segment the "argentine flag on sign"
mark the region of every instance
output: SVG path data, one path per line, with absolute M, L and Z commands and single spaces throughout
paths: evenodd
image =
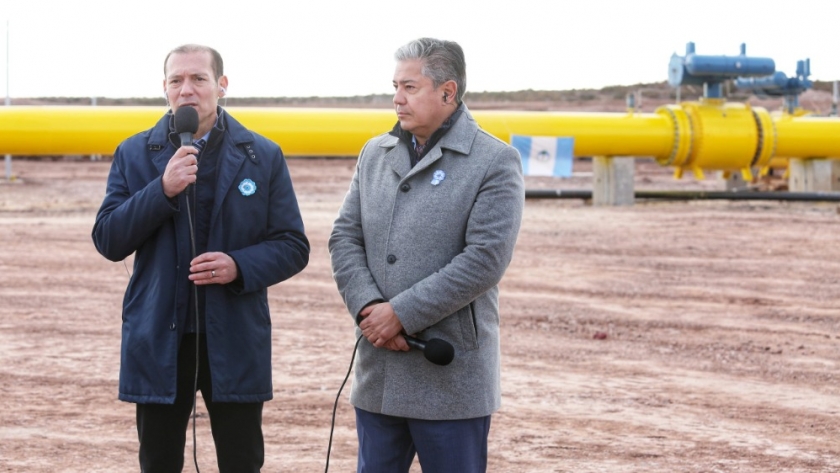
M 521 156 L 524 174 L 534 176 L 572 177 L 572 170 L 574 139 L 570 137 L 554 137 L 511 135 L 511 145 L 518 150 Z

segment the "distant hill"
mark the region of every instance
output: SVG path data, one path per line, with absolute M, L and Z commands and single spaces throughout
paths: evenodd
M 546 90 L 526 90 L 502 92 L 468 92 L 464 100 L 471 109 L 478 110 L 584 111 L 589 112 L 626 112 L 628 94 L 634 93 L 637 109 L 643 112 L 651 112 L 662 105 L 677 102 L 677 90 L 669 86 L 666 81 L 656 83 L 610 86 L 599 89 Z M 392 108 L 392 94 L 375 94 L 362 96 L 336 97 L 231 97 L 226 100 L 226 106 L 374 108 Z M 813 88 L 800 96 L 800 105 L 819 114 L 827 114 L 831 108 L 832 82 L 816 81 Z M 763 97 L 743 93 L 727 82 L 724 87 L 727 100 L 734 102 L 745 102 L 772 110 L 781 108 L 781 98 Z M 92 99 L 88 97 L 12 98 L 12 105 L 89 105 Z M 99 98 L 95 99 L 98 106 L 164 106 L 162 98 Z M 680 101 L 696 100 L 703 94 L 700 86 L 683 86 L 680 90 Z

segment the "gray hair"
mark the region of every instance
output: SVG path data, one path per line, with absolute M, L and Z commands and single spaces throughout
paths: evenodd
M 466 91 L 466 67 L 465 58 L 462 48 L 456 42 L 429 38 L 421 38 L 412 41 L 401 47 L 395 53 L 395 59 L 399 62 L 410 60 L 420 60 L 423 65 L 421 73 L 432 80 L 435 88 L 450 80 L 457 84 L 456 101 L 459 105 Z
M 201 52 L 206 52 L 210 54 L 211 58 L 211 66 L 213 70 L 216 83 L 222 75 L 224 75 L 222 58 L 219 52 L 212 48 L 207 46 L 195 44 L 186 44 L 178 47 L 169 52 L 166 57 L 164 63 L 164 74 L 167 75 L 166 67 L 169 57 L 173 54 L 185 54 Z

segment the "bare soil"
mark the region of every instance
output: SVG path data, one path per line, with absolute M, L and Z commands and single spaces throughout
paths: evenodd
M 490 472 L 840 472 L 840 313 L 840 217 L 837 204 L 760 201 L 638 201 L 633 207 L 595 207 L 579 199 L 528 200 L 514 260 L 501 284 L 503 407 L 493 418 L 490 440 Z M 15 160 L 16 182 L 0 184 L 0 472 L 137 472 L 134 405 L 117 401 L 121 299 L 132 263 L 111 263 L 96 253 L 89 234 L 103 195 L 109 162 Z M 311 472 L 324 471 L 333 405 L 350 361 L 354 341 L 352 327 L 331 277 L 326 241 L 356 162 L 351 159 L 292 159 L 290 165 L 312 246 L 311 263 L 299 276 L 269 289 L 275 336 L 274 365 L 275 399 L 265 405 L 266 472 Z M 338 405 L 329 471 L 355 472 L 356 437 L 347 384 Z M 639 159 L 636 174 L 637 189 L 722 189 L 722 181 L 672 180 L 671 170 Z M 206 411 L 200 403 L 197 424 L 198 461 L 202 472 L 217 471 Z M 529 188 L 592 188 L 587 162 L 578 160 L 573 179 L 527 178 Z M 185 471 L 193 471 L 191 434 Z

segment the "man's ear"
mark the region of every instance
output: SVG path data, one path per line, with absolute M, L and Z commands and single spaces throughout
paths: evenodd
M 219 97 L 220 98 L 221 98 L 227 94 L 228 80 L 228 78 L 224 75 L 222 75 L 219 79 L 218 83 L 221 93 Z
M 457 85 L 455 82 L 450 80 L 442 85 L 443 92 L 443 96 L 442 96 L 444 104 L 447 104 L 452 102 L 456 99 Z

